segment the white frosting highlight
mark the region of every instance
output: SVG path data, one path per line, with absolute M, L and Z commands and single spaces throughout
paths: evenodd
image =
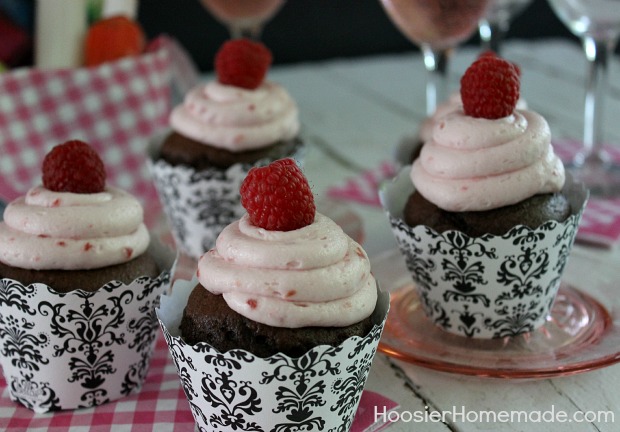
M 462 109 L 462 100 L 459 92 L 455 92 L 450 95 L 450 97 L 438 106 L 432 116 L 426 117 L 421 123 L 418 134 L 422 143 L 426 142 L 432 139 L 433 135 L 433 130 L 436 122 L 440 120 L 443 116 Z M 521 110 L 527 109 L 527 102 L 522 98 L 517 100 L 516 109 Z
M 513 204 L 540 193 L 556 192 L 562 189 L 565 177 L 563 164 L 553 151 L 548 123 L 538 113 L 517 110 L 510 116 L 494 120 L 466 116 L 462 110 L 458 109 L 442 117 L 434 126 L 432 139 L 423 146 L 420 156 L 412 165 L 411 178 L 417 190 L 427 199 L 446 211 L 481 211 Z
M 196 87 L 187 94 L 182 104 L 174 108 L 170 117 L 171 127 L 179 133 L 202 143 L 233 151 L 241 151 L 261 148 L 281 140 L 287 140 L 297 136 L 300 127 L 297 106 L 286 90 L 276 83 L 265 81 L 257 89 L 251 90 L 223 84 L 216 81 L 212 81 Z
M 361 246 L 347 236 L 338 225 L 317 212 L 314 223 L 300 229 L 286 232 L 265 230 L 251 225 L 247 215 L 225 228 L 217 239 L 216 248 L 203 255 L 198 264 L 198 278 L 202 286 L 215 294 L 221 294 L 232 309 L 250 319 L 272 326 L 294 328 L 313 326 L 346 326 L 361 321 L 373 312 L 376 302 L 376 282 L 370 272 L 369 260 Z
M 40 186 L 31 189 L 25 197 L 20 197 L 9 204 L 4 213 L 4 222 L 0 223 L 0 261 L 11 266 L 34 270 L 52 269 L 67 270 L 90 269 L 123 263 L 140 255 L 147 249 L 150 239 L 148 231 L 143 222 L 143 211 L 139 202 L 131 195 L 119 189 L 108 187 L 104 192 L 93 194 L 79 194 L 64 192 L 53 192 Z

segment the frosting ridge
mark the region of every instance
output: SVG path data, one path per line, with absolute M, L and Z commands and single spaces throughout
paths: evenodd
M 370 272 L 370 263 L 361 246 L 347 236 L 338 225 L 320 213 L 316 213 L 315 220 L 311 225 L 292 231 L 268 231 L 251 225 L 247 215 L 225 228 L 218 238 L 215 248 L 203 255 L 198 264 L 198 278 L 202 286 L 214 294 L 222 294 L 229 307 L 247 318 L 272 326 L 294 328 L 310 326 L 346 326 L 360 321 L 371 314 L 376 304 L 376 282 Z
M 512 115 L 494 120 L 466 116 L 460 108 L 442 117 L 434 126 L 432 139 L 423 146 L 420 156 L 414 163 L 411 170 L 411 178 L 417 190 L 427 199 L 446 211 L 481 211 L 513 204 L 537 194 L 557 192 L 563 187 L 565 176 L 563 164 L 553 151 L 548 123 L 537 113 L 525 110 L 515 110 Z
M 148 231 L 143 222 L 143 211 L 141 205 L 133 196 L 117 188 L 107 187 L 103 192 L 91 194 L 81 194 L 66 192 L 53 192 L 40 185 L 29 190 L 25 197 L 20 197 L 9 204 L 5 210 L 4 220 L 0 225 L 0 242 L 3 246 L 0 256 L 2 262 L 20 268 L 40 270 L 71 270 L 99 268 L 128 261 L 143 253 L 148 247 L 150 239 Z
M 287 91 L 280 85 L 266 80 L 257 89 L 251 90 L 222 84 L 214 80 L 196 87 L 185 96 L 183 103 L 174 108 L 170 116 L 171 127 L 179 133 L 202 143 L 233 151 L 241 151 L 261 148 L 278 141 L 291 139 L 297 135 L 300 127 L 297 106 Z

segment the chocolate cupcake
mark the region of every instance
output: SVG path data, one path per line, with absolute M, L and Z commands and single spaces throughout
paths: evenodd
M 44 283 L 60 293 L 64 293 L 79 289 L 92 292 L 97 290 L 110 281 L 115 280 L 128 284 L 137 278 L 144 276 L 155 278 L 161 273 L 157 260 L 150 252 L 146 251 L 126 262 L 94 269 L 75 270 L 41 269 L 27 269 L 11 266 L 0 262 L 0 277 L 17 280 L 24 284 Z
M 433 139 L 433 133 L 435 126 L 443 117 L 456 111 L 462 110 L 463 104 L 460 92 L 457 91 L 451 94 L 446 100 L 441 102 L 436 108 L 434 112 L 423 119 L 419 126 L 416 134 L 404 138 L 399 144 L 396 150 L 396 162 L 402 166 L 411 164 L 419 157 L 423 144 Z M 515 109 L 523 110 L 527 110 L 527 103 L 523 98 L 519 97 L 516 103 Z M 497 54 L 492 51 L 483 51 L 478 58 L 487 57 L 498 58 Z M 520 76 L 521 70 L 517 65 L 513 63 L 518 76 Z
M 171 131 L 162 137 L 157 137 L 151 150 L 150 161 L 151 171 L 178 248 L 184 253 L 196 259 L 213 246 L 217 236 L 224 227 L 244 213 L 238 194 L 239 186 L 249 169 L 285 157 L 300 158 L 303 145 L 299 135 L 300 126 L 296 104 L 286 90 L 278 84 L 265 79 L 271 60 L 271 52 L 262 44 L 242 39 L 226 42 L 216 55 L 215 65 L 218 79 L 197 86 L 185 96 L 183 103 L 174 108 L 170 116 Z
M 532 331 L 543 325 L 557 292 L 587 197 L 584 187 L 565 176 L 564 167 L 552 148 L 549 126 L 542 116 L 532 111 L 515 109 L 519 94 L 519 76 L 513 65 L 497 57 L 483 57 L 472 64 L 461 80 L 462 107 L 445 115 L 434 124 L 432 139 L 426 142 L 413 165 L 404 167 L 395 180 L 379 193 L 399 246 L 414 280 L 426 315 L 444 330 L 467 337 L 490 338 L 512 336 Z
M 294 161 L 287 159 L 250 171 L 241 188 L 242 202 L 249 213 L 225 228 L 218 237 L 216 247 L 203 255 L 198 263 L 197 280 L 176 282 L 170 299 L 164 297 L 158 315 L 186 392 L 191 392 L 195 418 L 199 427 L 208 430 L 217 426 L 220 417 L 228 408 L 209 403 L 218 389 L 199 386 L 200 382 L 216 380 L 222 376 L 235 383 L 248 383 L 244 393 L 260 395 L 256 410 L 243 418 L 264 430 L 273 430 L 278 424 L 283 429 L 305 429 L 311 419 L 322 419 L 318 430 L 349 429 L 379 340 L 390 299 L 378 290 L 366 253 L 330 219 L 316 212 L 309 185 Z M 283 388 L 289 388 L 299 402 L 306 397 L 304 389 L 316 388 L 316 402 L 303 419 L 291 416 L 291 408 L 283 406 Z M 357 380 L 356 390 L 343 399 L 346 386 L 339 385 L 351 379 Z M 345 399 L 350 401 L 346 407 L 336 408 Z M 305 370 L 300 380 L 298 375 L 301 368 Z
M 242 349 L 264 358 L 271 356 L 277 353 L 283 353 L 291 357 L 299 357 L 316 346 L 323 345 L 337 346 L 352 336 L 364 337 L 374 325 L 370 316 L 361 321 L 342 327 L 320 327 L 316 326 L 297 329 L 269 326 L 247 318 L 229 308 L 223 297 L 211 293 L 199 283 L 192 291 L 184 311 L 180 329 L 186 343 L 194 345 L 200 342 L 206 342 L 220 352 L 226 352 L 232 349 Z
M 147 250 L 150 240 L 149 232 L 143 222 L 143 209 L 138 200 L 126 192 L 114 187 L 105 185 L 105 167 L 98 155 L 88 144 L 75 140 L 56 146 L 46 156 L 42 165 L 43 185 L 34 187 L 23 197 L 16 199 L 7 206 L 0 224 L 0 276 L 21 281 L 26 284 L 45 283 L 58 292 L 66 292 L 77 289 L 95 291 L 107 282 L 116 279 L 128 284 L 141 275 L 156 278 L 161 271 L 155 259 Z
M 410 226 L 425 225 L 440 233 L 452 230 L 457 230 L 473 237 L 487 234 L 504 235 L 515 226 L 520 225 L 534 229 L 549 221 L 563 222 L 572 214 L 570 202 L 563 193 L 538 194 L 517 203 L 485 211 L 473 211 L 453 212 L 442 209 L 428 200 L 418 191 L 414 191 L 409 197 L 404 209 L 404 221 Z
M 147 372 L 157 333 L 154 309 L 169 284 L 173 256 L 153 243 L 143 221 L 143 210 L 136 198 L 121 190 L 105 184 L 105 171 L 102 161 L 91 147 L 80 141 L 71 141 L 53 148 L 43 161 L 43 185 L 34 187 L 24 196 L 8 204 L 0 228 L 0 344 L 17 348 L 4 351 L 0 359 L 12 399 L 37 412 L 42 412 L 94 406 L 129 395 L 139 389 Z

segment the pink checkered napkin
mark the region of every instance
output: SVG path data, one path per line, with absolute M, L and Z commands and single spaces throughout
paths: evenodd
M 584 242 L 607 247 L 611 247 L 620 242 L 620 198 L 607 199 L 594 197 L 590 196 L 584 212 L 577 235 L 577 240 Z M 575 140 L 557 140 L 553 143 L 555 151 L 564 162 L 570 161 L 578 151 L 582 143 Z M 606 146 L 605 149 L 614 161 L 620 162 L 620 147 L 616 146 Z
M 341 199 L 377 207 L 381 206 L 378 194 L 378 188 L 381 182 L 395 176 L 397 172 L 397 168 L 393 162 L 389 161 L 383 161 L 377 168 L 364 171 L 357 176 L 346 180 L 344 184 L 331 187 L 327 192 L 327 196 L 334 199 Z
M 43 70 L 26 68 L 0 74 L 0 199 L 9 201 L 24 193 L 32 186 L 40 181 L 40 168 L 44 155 L 55 145 L 71 139 L 81 139 L 93 145 L 105 162 L 109 183 L 124 189 L 139 197 L 145 206 L 145 215 L 156 214 L 152 210 L 159 207 L 159 202 L 145 163 L 145 149 L 149 138 L 166 127 L 170 106 L 171 82 L 174 78 L 185 89 L 194 78 L 189 58 L 175 41 L 166 37 L 159 37 L 149 48 L 148 52 L 138 57 L 127 58 L 90 68 Z

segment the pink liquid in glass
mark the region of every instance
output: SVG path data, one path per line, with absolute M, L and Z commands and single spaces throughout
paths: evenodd
M 477 28 L 479 19 L 484 16 L 489 0 L 380 0 L 391 19 L 402 33 L 413 42 L 420 45 L 427 44 L 436 49 L 445 49 L 454 46 L 470 37 Z
M 248 21 L 263 22 L 271 18 L 283 4 L 285 0 L 201 0 L 202 3 L 216 18 L 225 23 L 230 24 L 240 21 Z

